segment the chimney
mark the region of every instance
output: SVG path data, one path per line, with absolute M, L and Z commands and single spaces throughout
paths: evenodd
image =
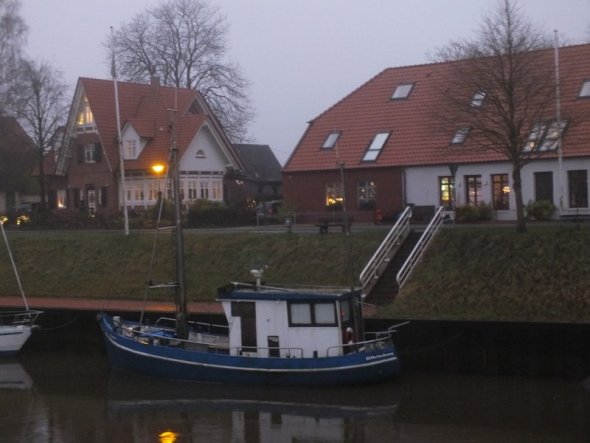
M 158 95 L 158 92 L 161 86 L 159 77 L 155 76 L 152 76 L 150 80 L 150 84 L 151 84 L 154 95 Z

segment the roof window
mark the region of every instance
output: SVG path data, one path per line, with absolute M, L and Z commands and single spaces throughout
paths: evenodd
M 467 127 L 462 127 L 457 130 L 454 135 L 451 141 L 452 146 L 453 145 L 462 144 L 465 140 L 468 134 L 470 129 Z
M 554 150 L 558 148 L 558 143 L 566 126 L 566 122 L 562 121 L 553 121 L 549 122 L 537 122 L 532 129 L 529 135 L 528 140 L 523 150 L 525 152 L 541 152 Z
M 397 85 L 397 86 L 391 98 L 392 100 L 405 99 L 409 96 L 414 86 L 414 83 L 405 83 Z
M 328 134 L 328 135 L 325 140 L 323 146 L 322 144 L 322 149 L 333 149 L 336 144 L 341 133 L 337 131 L 333 131 Z
M 480 91 L 475 92 L 475 93 L 472 99 L 470 106 L 476 108 L 480 108 L 483 104 L 483 102 L 486 96 L 485 92 L 480 90 Z
M 579 97 L 590 97 L 590 80 L 587 80 L 583 82 L 579 95 Z
M 362 161 L 375 161 L 389 137 L 390 133 L 386 132 L 384 133 L 380 133 L 376 134 L 364 155 Z

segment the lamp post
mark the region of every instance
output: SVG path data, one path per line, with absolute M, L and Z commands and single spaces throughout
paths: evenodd
M 156 213 L 156 219 L 159 219 L 161 214 L 162 202 L 162 193 L 160 187 L 160 175 L 163 171 L 165 168 L 163 164 L 162 164 L 157 163 L 152 166 L 152 170 L 156 173 L 157 179 L 157 207 L 158 209 Z

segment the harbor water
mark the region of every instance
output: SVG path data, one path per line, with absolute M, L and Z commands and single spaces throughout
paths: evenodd
M 0 361 L 0 442 L 179 442 L 356 442 L 586 442 L 590 433 L 590 388 L 585 381 L 551 377 L 496 376 L 410 371 L 397 380 L 373 386 L 330 389 L 312 389 L 176 383 L 130 376 L 110 371 L 100 342 L 46 346 L 34 340 L 18 357 Z

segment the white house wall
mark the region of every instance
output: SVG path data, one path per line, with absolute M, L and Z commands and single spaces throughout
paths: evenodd
M 553 172 L 553 189 L 554 203 L 557 208 L 563 207 L 564 214 L 574 210 L 569 208 L 568 193 L 568 171 L 575 170 L 586 170 L 590 178 L 590 158 L 581 158 L 579 159 L 563 159 L 561 173 L 556 159 L 548 160 L 536 160 L 526 165 L 521 172 L 523 197 L 524 204 L 535 200 L 535 187 L 534 176 L 535 172 Z M 418 206 L 433 206 L 438 207 L 440 203 L 439 184 L 439 177 L 452 175 L 447 165 L 439 165 L 437 166 L 409 167 L 405 169 L 405 185 L 406 203 Z M 457 207 L 465 204 L 465 182 L 464 177 L 470 175 L 481 175 L 482 181 L 482 195 L 484 203 L 491 204 L 492 198 L 492 189 L 491 176 L 495 174 L 508 174 L 509 184 L 512 190 L 513 183 L 511 163 L 505 162 L 500 163 L 477 163 L 458 166 L 455 176 L 455 202 Z M 494 217 L 498 220 L 514 220 L 516 216 L 514 192 L 510 192 L 509 201 L 510 209 L 494 211 Z M 590 212 L 589 208 L 580 208 L 580 212 Z M 558 184 L 561 176 L 562 186 Z M 557 210 L 555 216 L 560 215 Z M 559 199 L 562 193 L 564 198 Z
M 204 126 L 197 134 L 180 160 L 180 171 L 200 171 L 219 172 L 224 173 L 226 170 L 226 166 L 229 162 L 222 153 L 222 149 L 218 144 L 207 126 Z M 204 155 L 198 155 L 201 151 Z

